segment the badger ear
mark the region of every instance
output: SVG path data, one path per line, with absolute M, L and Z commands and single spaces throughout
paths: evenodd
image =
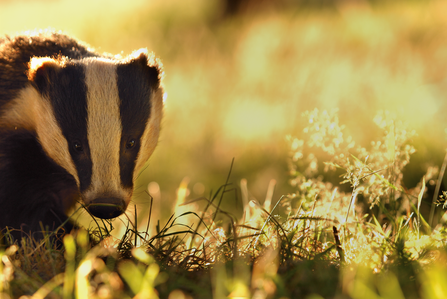
M 159 88 L 163 75 L 162 64 L 159 59 L 155 58 L 154 53 L 148 53 L 147 49 L 143 48 L 135 51 L 128 57 L 130 64 L 138 64 L 142 66 L 145 70 L 149 77 L 151 88 L 155 89 Z
M 63 61 L 47 57 L 33 57 L 29 63 L 29 68 L 27 74 L 29 80 L 37 89 L 42 95 L 48 92 L 50 85 L 60 68 L 62 67 Z

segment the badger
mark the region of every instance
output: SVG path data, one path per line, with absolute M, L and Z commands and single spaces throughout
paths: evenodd
M 161 81 L 163 74 L 161 62 L 145 49 L 138 50 L 126 57 L 99 54 L 86 44 L 60 32 L 47 30 L 29 32 L 9 37 L 0 38 L 0 229 L 9 228 L 20 233 L 12 236 L 40 234 L 43 227 L 50 230 L 60 227 L 70 231 L 73 227 L 66 214 L 80 201 L 93 216 L 105 219 L 112 219 L 124 213 L 133 193 L 135 180 L 157 145 L 162 115 L 164 93 Z

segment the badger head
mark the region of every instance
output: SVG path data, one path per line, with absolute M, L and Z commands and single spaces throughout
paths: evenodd
M 25 91 L 35 95 L 26 98 L 34 98 L 28 109 L 34 119 L 33 124 L 37 137 L 43 149 L 48 156 L 73 176 L 79 189 L 80 196 L 91 214 L 97 217 L 107 219 L 117 217 L 124 212 L 131 198 L 134 183 L 139 172 L 154 150 L 158 140 L 163 103 L 163 92 L 160 82 L 162 74 L 160 62 L 143 50 L 139 50 L 123 60 L 100 58 L 86 58 L 79 60 L 72 60 L 61 57 L 57 58 L 32 58 L 28 76 L 34 91 Z

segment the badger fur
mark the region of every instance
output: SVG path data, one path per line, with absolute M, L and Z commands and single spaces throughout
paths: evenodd
M 40 232 L 42 227 L 52 230 L 67 222 L 67 212 L 80 200 L 93 216 L 105 219 L 117 217 L 124 212 L 131 198 L 135 180 L 143 166 L 155 149 L 159 135 L 163 104 L 163 90 L 161 84 L 162 71 L 160 62 L 143 48 L 124 58 L 120 58 L 96 53 L 86 45 L 64 34 L 51 31 L 40 31 L 0 39 L 0 230 L 9 227 L 28 233 Z M 65 224 L 65 230 L 71 230 L 71 224 Z

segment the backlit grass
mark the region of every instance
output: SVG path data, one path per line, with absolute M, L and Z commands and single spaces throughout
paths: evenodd
M 303 115 L 309 121 L 304 130 L 306 138 L 302 140 L 290 137 L 289 168 L 295 193 L 275 198 L 268 195 L 264 203 L 238 196 L 237 187 L 231 183 L 231 168 L 224 184 L 208 197 L 193 198 L 186 195 L 187 183 L 180 186 L 176 213 L 165 223 L 158 223 L 155 235 L 135 229 L 135 219 L 128 222 L 125 233 L 120 240 L 110 235 L 111 224 L 90 227 L 91 242 L 85 230 L 64 237 L 65 250 L 56 249 L 50 242 L 35 244 L 23 241 L 20 247 L 13 245 L 2 252 L 2 294 L 15 298 L 42 298 L 47 296 L 54 298 L 251 298 L 441 298 L 446 295 L 442 279 L 447 271 L 445 215 L 433 226 L 429 225 L 420 209 L 429 175 L 422 179 L 423 184 L 409 190 L 403 189 L 401 173 L 415 151 L 410 142 L 414 132 L 385 112 L 377 114 L 375 121 L 383 132 L 381 140 L 372 141 L 370 148 L 359 147 L 351 137 L 346 136 L 335 112 L 313 110 Z M 229 200 L 243 204 L 243 216 L 239 218 L 222 209 L 221 202 Z M 341 173 L 340 181 L 348 186 L 344 192 L 327 180 L 322 174 L 337 170 Z M 321 164 L 312 152 L 321 150 L 327 154 L 327 161 Z M 241 192 L 245 193 L 245 182 L 241 182 Z

